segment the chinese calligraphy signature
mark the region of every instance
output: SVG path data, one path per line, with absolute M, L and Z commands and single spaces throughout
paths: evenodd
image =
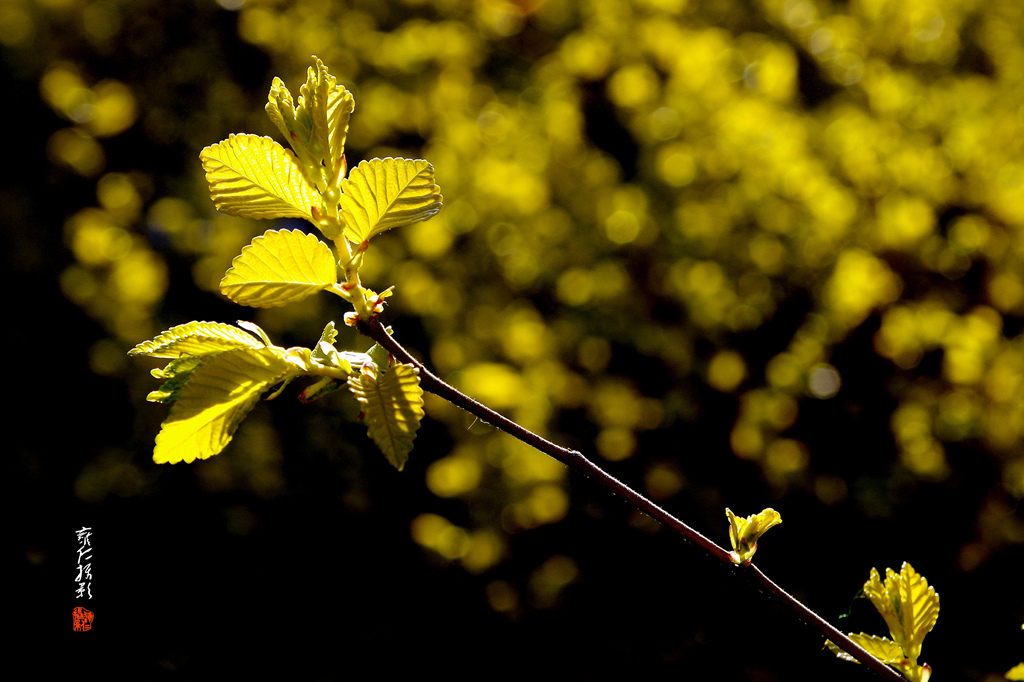
M 91 599 L 92 563 L 92 545 L 91 541 L 92 527 L 83 527 L 76 532 L 77 544 L 77 574 L 75 579 L 76 587 L 75 596 L 79 599 Z M 91 629 L 94 616 L 92 611 L 79 606 L 73 609 L 73 631 L 86 631 Z

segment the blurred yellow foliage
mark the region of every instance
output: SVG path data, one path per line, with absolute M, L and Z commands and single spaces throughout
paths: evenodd
M 420 515 L 413 519 L 410 530 L 413 540 L 424 547 L 432 550 L 445 559 L 451 561 L 459 560 L 468 571 L 475 573 L 482 572 L 499 562 L 506 549 L 502 538 L 492 531 L 484 530 L 473 533 L 453 524 L 442 516 L 427 513 Z
M 739 384 L 746 376 L 746 366 L 741 355 L 734 351 L 724 350 L 717 353 L 712 359 L 708 368 L 708 383 L 713 387 L 724 392 L 730 392 L 736 389 Z

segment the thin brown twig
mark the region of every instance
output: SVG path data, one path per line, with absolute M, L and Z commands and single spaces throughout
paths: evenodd
M 743 577 L 771 599 L 781 604 L 848 654 L 885 680 L 902 681 L 901 675 L 880 661 L 772 581 L 753 565 L 737 566 L 733 563 L 728 552 L 650 500 L 606 472 L 579 452 L 559 446 L 547 440 L 461 392 L 432 373 L 389 334 L 377 319 L 369 321 L 358 319 L 357 330 L 384 348 L 400 362 L 418 368 L 422 388 L 448 401 L 590 478 L 595 480 L 639 509 L 670 528 L 689 542 L 703 550 L 706 554 L 733 569 L 734 574 L 747 573 Z

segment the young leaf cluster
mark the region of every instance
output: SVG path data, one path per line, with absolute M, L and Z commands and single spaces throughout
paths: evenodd
M 431 218 L 443 203 L 431 164 L 421 159 L 386 158 L 363 161 L 348 172 L 344 146 L 354 105 L 354 97 L 316 57 L 297 98 L 275 77 L 265 110 L 292 149 L 270 138 L 238 133 L 203 150 L 200 156 L 215 207 L 226 214 L 257 219 L 302 218 L 316 226 L 329 243 L 299 230 L 268 230 L 242 249 L 221 281 L 219 291 L 237 304 L 260 308 L 290 305 L 322 291 L 336 294 L 354 306 L 344 319 L 347 324 L 376 319 L 392 289 L 378 293 L 363 286 L 358 274 L 371 239 L 386 230 Z M 173 405 L 156 440 L 155 461 L 172 463 L 207 458 L 222 451 L 243 419 L 265 391 L 304 375 L 318 377 L 299 397 L 305 403 L 347 386 L 359 402 L 371 437 L 395 468 L 403 468 L 424 411 L 417 367 L 393 363 L 388 355 L 340 352 L 333 346 L 337 334 L 332 321 L 314 348 L 276 347 L 256 325 L 238 323 L 257 336 L 223 323 L 192 322 L 171 329 L 135 347 L 129 354 L 172 359 L 166 367 L 153 373 L 166 382 L 147 399 Z
M 885 620 L 892 639 L 859 633 L 848 635 L 851 639 L 875 657 L 899 671 L 906 678 L 912 682 L 927 682 L 931 675 L 931 668 L 926 664 L 917 664 L 924 638 L 936 623 L 939 611 L 939 596 L 921 575 L 917 573 L 909 563 L 904 562 L 899 573 L 886 568 L 886 578 L 882 580 L 877 569 L 872 569 L 868 580 L 863 587 L 863 593 L 872 603 Z M 826 643 L 842 660 L 855 660 L 830 641 Z

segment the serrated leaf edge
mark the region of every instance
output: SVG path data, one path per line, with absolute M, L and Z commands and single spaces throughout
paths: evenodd
M 419 385 L 419 370 L 411 365 L 397 364 L 383 375 L 374 367 L 368 365 L 358 374 L 351 376 L 348 380 L 348 386 L 362 407 L 368 433 L 392 464 L 399 470 L 404 467 L 423 416 L 423 392 Z M 411 411 L 412 419 L 395 409 L 394 403 L 401 396 L 404 400 L 406 409 Z M 396 429 L 392 419 L 397 414 L 402 422 L 412 422 L 412 427 L 406 430 Z
M 300 373 L 295 366 L 286 360 L 284 349 L 265 347 L 257 350 L 243 349 L 228 351 L 207 357 L 192 371 L 189 380 L 180 391 L 156 438 L 153 459 L 158 463 L 192 462 L 196 459 L 204 459 L 220 453 L 230 443 L 237 428 L 267 389 Z M 193 382 L 200 377 L 208 377 L 203 369 L 209 369 L 213 364 L 243 358 L 261 358 L 268 364 L 272 361 L 280 362 L 278 371 L 268 373 L 263 379 L 244 386 L 229 380 L 214 381 L 213 384 L 230 384 L 213 388 L 215 394 L 219 388 L 226 400 L 213 399 L 209 396 L 192 396 L 185 393 L 197 385 Z M 172 431 L 171 427 L 175 422 L 192 419 L 205 414 L 207 418 L 192 429 L 175 434 L 175 443 L 168 444 Z M 219 430 L 206 435 L 204 443 L 200 436 L 204 429 L 217 421 L 225 422 Z M 235 374 L 243 375 L 250 374 L 254 367 L 250 366 L 234 369 Z M 182 452 L 182 447 L 192 439 L 197 439 L 196 448 Z M 189 398 L 195 400 L 199 407 L 188 402 Z
M 434 168 L 427 160 L 387 157 L 364 160 L 351 170 L 348 177 L 341 184 L 342 191 L 341 204 L 346 236 L 353 242 L 360 243 L 392 228 L 428 219 L 439 212 L 443 201 L 439 186 L 434 181 Z M 404 179 L 397 181 L 397 190 L 388 198 L 390 173 L 397 175 L 398 169 L 406 170 L 411 165 L 416 169 Z M 417 187 L 417 178 L 422 192 L 408 196 L 409 190 Z M 411 209 L 401 210 L 402 204 L 417 204 Z M 385 196 L 383 200 L 379 197 L 383 188 Z
M 228 324 L 216 322 L 194 321 L 172 327 L 150 340 L 139 343 L 128 352 L 128 356 L 144 356 L 162 358 L 176 358 L 182 355 L 203 355 L 244 348 L 261 348 L 265 345 L 243 330 Z M 179 349 L 189 343 L 205 343 L 222 344 L 222 346 L 207 353 L 184 353 Z
M 200 155 L 210 189 L 211 198 L 219 211 L 240 217 L 260 219 L 283 218 L 303 218 L 312 221 L 312 207 L 322 208 L 322 201 L 316 188 L 304 174 L 295 154 L 270 137 L 239 132 L 203 149 Z M 253 187 L 262 190 L 262 196 L 251 194 Z M 250 184 L 246 187 L 241 181 L 246 181 Z
M 269 230 L 254 238 L 235 258 L 219 284 L 220 292 L 236 303 L 256 307 L 274 307 L 300 301 L 337 283 L 337 272 L 331 248 L 315 236 L 301 230 Z M 280 279 L 256 279 L 267 276 L 260 268 L 261 266 Z M 320 264 L 322 271 L 318 271 L 317 257 L 326 260 L 327 268 Z M 266 297 L 267 291 L 278 292 L 276 296 Z M 244 272 L 248 268 L 254 277 Z

